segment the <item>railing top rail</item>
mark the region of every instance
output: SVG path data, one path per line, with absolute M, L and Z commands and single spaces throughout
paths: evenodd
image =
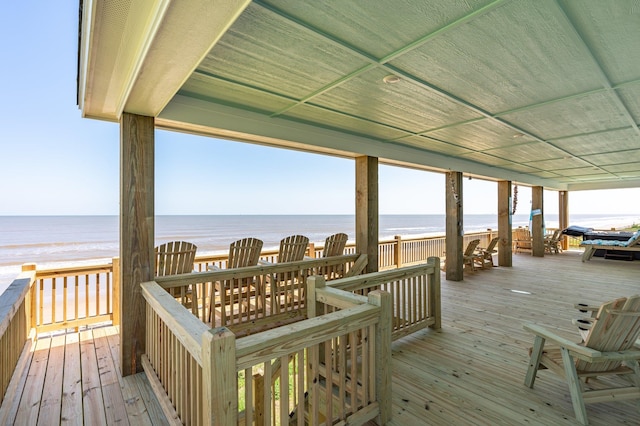
M 293 262 L 281 263 L 269 265 L 262 265 L 240 268 L 226 269 L 218 271 L 196 272 L 184 274 L 160 277 L 156 277 L 155 281 L 164 288 L 209 282 L 231 279 L 238 279 L 256 276 L 286 272 L 296 271 L 308 268 L 314 268 L 324 266 L 338 265 L 357 260 L 358 254 L 345 255 L 323 258 L 311 259 Z
M 383 271 L 359 275 L 330 281 L 326 285 L 338 289 L 351 291 L 357 289 L 367 287 L 373 287 L 391 281 L 399 280 L 419 275 L 441 273 L 437 267 L 434 259 L 430 258 L 426 263 Z
M 181 343 L 191 354 L 198 364 L 202 366 L 202 354 L 201 349 L 202 335 L 210 330 L 206 325 L 185 308 L 172 296 L 155 282 L 146 282 L 141 284 L 142 293 L 147 302 L 169 327 Z
M 364 304 L 312 318 L 289 325 L 250 335 L 236 340 L 237 371 L 241 370 L 252 366 L 302 349 L 379 322 L 379 316 L 380 308 L 370 304 Z
M 35 282 L 36 270 L 21 272 L 18 276 L 0 296 L 0 336 L 4 335 L 4 334 L 18 309 L 32 285 Z
M 68 267 L 60 267 L 40 269 L 36 270 L 36 278 L 41 279 L 58 277 L 71 276 L 104 272 L 111 272 L 113 265 L 110 263 L 105 263 L 101 264 L 96 264 Z
M 224 261 L 228 259 L 228 252 L 222 252 L 220 253 L 206 254 L 202 254 L 196 255 L 195 260 L 196 263 L 207 261 L 214 261 L 212 262 L 220 261 Z M 267 257 L 277 255 L 279 251 L 277 247 L 274 249 L 262 250 L 260 254 L 261 257 Z
M 355 293 L 331 287 L 326 286 L 324 287 L 316 287 L 316 301 L 342 309 L 346 309 L 355 305 L 365 304 L 369 301 L 366 296 L 355 294 Z

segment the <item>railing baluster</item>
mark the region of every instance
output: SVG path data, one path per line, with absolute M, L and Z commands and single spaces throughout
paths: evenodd
M 53 277 L 51 281 L 51 305 L 50 303 L 51 309 L 51 323 L 54 324 L 56 323 L 56 319 L 57 291 L 57 278 Z
M 39 288 L 37 300 L 38 306 L 38 317 L 36 323 L 37 327 L 38 326 L 42 325 L 44 316 L 44 304 L 43 300 L 44 296 L 44 282 L 41 278 L 38 282 L 38 288 Z
M 111 301 L 111 296 L 112 292 L 111 288 L 112 284 L 111 281 L 111 277 L 110 273 L 105 275 L 106 281 L 106 312 L 108 313 L 112 312 Z
M 88 275 L 86 274 L 84 275 L 85 287 L 85 315 L 87 318 L 90 317 L 90 293 Z
M 63 278 L 63 317 L 62 319 L 65 323 L 68 319 L 68 310 L 67 312 L 68 306 L 68 277 L 66 276 L 64 277 Z
M 101 297 L 100 288 L 100 274 L 97 273 L 95 276 L 95 290 L 96 310 L 96 316 L 101 314 L 100 307 L 100 301 Z
M 79 278 L 78 276 L 74 276 L 74 314 L 75 312 L 74 320 L 77 320 L 79 317 Z

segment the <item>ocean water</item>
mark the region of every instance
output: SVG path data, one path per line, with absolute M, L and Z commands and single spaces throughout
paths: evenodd
M 49 267 L 106 261 L 119 254 L 119 220 L 118 216 L 0 216 L 0 294 L 7 287 L 19 272 L 22 264 L 34 262 L 43 267 Z M 203 215 L 199 216 L 157 216 L 155 224 L 156 244 L 174 240 L 185 240 L 197 244 L 199 254 L 226 252 L 230 243 L 238 239 L 250 236 L 263 239 L 265 248 L 277 248 L 280 240 L 287 235 L 300 234 L 308 236 L 312 242 L 322 243 L 328 235 L 338 232 L 348 233 L 350 242 L 354 241 L 355 220 L 353 215 Z M 396 235 L 407 237 L 434 235 L 444 235 L 445 215 L 381 215 L 379 225 L 379 240 L 391 239 Z M 569 221 L 571 225 L 585 226 L 600 229 L 625 226 L 640 222 L 640 216 L 588 215 L 572 215 Z M 497 229 L 497 215 L 464 215 L 465 232 L 482 231 L 489 228 Z M 513 227 L 529 225 L 529 215 L 513 215 Z M 558 227 L 558 216 L 546 214 L 545 219 L 547 227 Z

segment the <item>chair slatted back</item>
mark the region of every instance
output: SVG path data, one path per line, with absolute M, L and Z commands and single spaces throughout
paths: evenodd
M 181 241 L 173 241 L 161 245 L 155 248 L 156 259 L 155 272 L 155 276 L 162 276 L 189 273 L 193 270 L 197 247 L 192 243 Z
M 495 249 L 495 245 L 496 246 L 499 240 L 499 237 L 494 237 L 490 242 L 488 246 L 485 251 L 492 254 Z
M 529 229 L 523 228 L 517 228 L 515 231 L 515 239 L 521 241 L 527 241 L 531 240 L 531 233 Z
M 278 257 L 278 263 L 291 262 L 303 260 L 306 253 L 309 242 L 309 238 L 301 235 L 292 235 L 281 240 Z
M 263 241 L 255 238 L 244 238 L 230 244 L 228 261 L 227 264 L 227 268 L 237 268 L 253 266 L 257 265 L 263 245 Z
M 590 330 L 585 339 L 585 346 L 603 352 L 613 352 L 631 349 L 640 335 L 640 294 L 627 298 L 621 298 L 605 303 L 600 307 Z M 575 367 L 580 371 L 605 371 L 613 369 L 620 365 L 619 361 L 599 363 L 589 363 L 585 361 L 578 360 Z
M 467 246 L 464 252 L 464 256 L 467 257 L 472 256 L 480 242 L 480 240 L 479 239 L 475 239 L 471 241 L 470 241 Z
M 346 245 L 348 239 L 348 235 L 344 233 L 336 233 L 326 238 L 323 250 L 322 258 L 323 257 L 339 256 L 344 253 L 344 249 Z

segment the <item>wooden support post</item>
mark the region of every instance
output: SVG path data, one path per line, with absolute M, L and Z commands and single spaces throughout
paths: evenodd
M 531 231 L 532 237 L 532 255 L 538 257 L 544 257 L 544 220 L 543 197 L 543 186 L 534 186 L 532 189 L 532 227 Z
M 322 314 L 323 309 L 321 305 L 317 301 L 317 294 L 316 289 L 326 287 L 326 282 L 324 276 L 315 275 L 307 278 L 306 282 L 307 284 L 307 295 L 306 297 L 307 315 L 308 318 L 312 318 Z
M 446 279 L 452 281 L 459 281 L 463 280 L 463 232 L 463 209 L 462 204 L 463 200 L 462 187 L 462 172 L 446 172 Z
M 375 366 L 376 400 L 379 404 L 380 410 L 379 418 L 377 423 L 381 425 L 387 424 L 391 417 L 392 411 L 392 382 L 391 361 L 392 307 L 392 298 L 390 293 L 384 291 L 376 290 L 368 294 L 368 303 L 381 307 L 380 320 L 376 328 L 375 347 Z
M 568 222 L 569 212 L 569 191 L 558 191 L 559 201 L 559 229 L 563 230 L 569 226 Z M 568 241 L 566 235 L 562 235 L 561 246 L 563 250 L 568 250 Z
M 125 315 L 121 318 L 120 337 L 121 371 L 124 376 L 142 371 L 140 357 L 145 351 L 145 302 L 140 289 L 140 283 L 153 280 L 154 271 L 154 118 L 124 113 L 120 121 L 121 176 L 120 181 L 120 273 L 119 281 L 121 287 L 120 298 L 120 309 Z
M 395 244 L 394 257 L 394 261 L 397 268 L 401 268 L 403 264 L 402 242 L 402 238 L 400 235 L 396 235 L 395 237 L 394 235 Z
M 433 315 L 435 320 L 434 324 L 429 327 L 438 331 L 441 327 L 441 287 L 440 264 L 440 257 L 428 257 L 428 263 L 434 263 L 435 273 L 429 279 L 429 293 L 428 297 L 429 311 L 429 315 Z
M 213 425 L 237 425 L 238 403 L 238 394 L 236 360 L 236 342 L 235 335 L 224 326 L 206 331 L 202 336 L 202 355 L 203 365 L 202 369 L 204 396 L 204 424 Z
M 356 179 L 355 177 L 356 191 L 355 222 L 356 234 L 356 251 L 360 254 L 365 254 L 369 257 L 365 273 L 377 272 L 379 267 L 378 238 L 378 158 L 366 156 L 356 157 L 355 163 L 356 167 Z
M 259 373 L 254 373 L 253 378 L 252 396 L 255 405 L 253 411 L 254 412 L 253 425 L 258 426 L 266 426 L 265 415 L 265 406 L 264 402 L 265 398 L 264 387 L 264 376 Z M 245 424 L 252 425 L 251 419 L 247 419 Z
M 498 266 L 512 267 L 512 238 L 513 233 L 512 228 L 512 181 L 498 181 L 498 235 L 499 239 L 498 246 Z
M 25 302 L 25 308 L 27 311 L 27 326 L 27 335 L 31 328 L 35 329 L 37 326 L 37 300 L 36 296 L 37 280 L 36 281 L 29 290 L 27 298 Z M 21 268 L 22 272 L 36 271 L 37 267 L 36 263 L 24 263 Z
M 112 260 L 112 310 L 113 314 L 112 319 L 112 325 L 120 325 L 121 321 L 120 296 L 121 292 L 120 279 L 120 262 L 118 257 L 114 257 Z
M 307 255 L 308 257 L 312 258 L 316 258 L 315 243 L 311 242 L 308 244 Z

